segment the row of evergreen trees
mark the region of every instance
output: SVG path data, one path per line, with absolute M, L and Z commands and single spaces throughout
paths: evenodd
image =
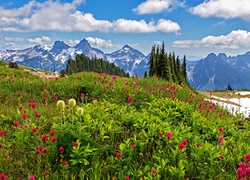
M 61 74 L 65 74 L 65 73 L 70 75 L 71 74 L 83 71 L 91 71 L 105 73 L 112 75 L 116 75 L 125 77 L 129 77 L 129 73 L 124 72 L 124 70 L 118 67 L 113 63 L 110 63 L 102 59 L 93 58 L 91 59 L 85 55 L 83 54 L 78 54 L 80 55 L 76 55 L 75 60 L 73 59 L 69 59 L 67 65 L 66 64 L 66 69 L 61 71 Z
M 176 57 L 174 52 L 172 53 L 167 54 L 165 51 L 165 47 L 164 42 L 163 42 L 161 47 L 157 46 L 157 48 L 155 45 L 152 47 L 150 59 L 148 63 L 149 67 L 149 76 L 156 76 L 168 80 L 166 81 L 171 81 L 180 84 L 185 83 L 183 82 L 187 83 L 186 61 L 186 57 L 184 56 L 182 64 L 180 61 L 179 56 Z

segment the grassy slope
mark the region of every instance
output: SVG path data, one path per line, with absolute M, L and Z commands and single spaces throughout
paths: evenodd
M 131 78 L 127 79 L 95 73 L 79 73 L 66 78 L 46 80 L 25 72 L 21 68 L 16 70 L 7 68 L 5 63 L 0 63 L 0 126 L 5 132 L 5 136 L 0 139 L 3 146 L 0 158 L 0 170 L 8 175 L 9 179 L 17 177 L 27 178 L 30 174 L 40 178 L 43 173 L 38 169 L 50 169 L 50 178 L 66 178 L 65 172 L 69 172 L 71 178 L 81 176 L 90 177 L 99 176 L 106 180 L 112 176 L 123 180 L 127 175 L 135 179 L 142 178 L 163 178 L 176 179 L 180 178 L 191 179 L 195 178 L 234 179 L 236 169 L 239 163 L 244 160 L 244 155 L 249 153 L 249 124 L 239 117 L 233 117 L 225 111 L 214 105 L 202 100 L 202 96 L 191 91 L 187 88 L 172 84 L 156 78 Z M 40 162 L 34 152 L 40 142 L 40 137 L 34 136 L 31 131 L 32 127 L 37 127 L 41 135 L 49 133 L 52 129 L 56 129 L 58 141 L 54 144 L 47 144 L 50 154 Z M 66 100 L 74 97 L 79 104 L 73 109 L 65 111 L 64 123 L 61 123 L 60 112 L 56 107 L 57 99 Z M 80 148 L 92 148 L 95 153 L 85 157 L 88 162 L 84 167 L 79 160 L 76 150 L 71 145 L 72 141 L 77 141 Z M 64 161 L 69 161 L 70 165 L 67 170 L 61 168 L 58 161 L 63 159 L 57 153 L 57 149 L 61 146 L 65 147 Z M 185 138 L 189 143 L 182 152 L 177 148 Z M 81 118 L 74 113 L 78 107 L 84 107 L 84 114 Z M 12 126 L 15 120 L 27 129 L 16 129 Z M 115 152 L 121 152 L 123 156 L 121 162 L 115 159 Z M 168 132 L 172 132 L 171 144 L 164 135 Z M 28 120 L 23 121 L 21 116 L 27 109 Z M 223 145 L 218 145 L 218 137 L 224 137 Z M 131 143 L 135 145 L 135 151 L 131 152 L 129 147 Z M 42 114 L 40 119 L 34 117 L 35 112 Z M 36 106 L 33 110 L 30 106 L 30 102 L 34 102 Z M 157 176 L 151 173 L 152 168 L 157 170 Z M 129 96 L 133 99 L 132 103 L 128 103 Z M 100 169 L 104 169 L 102 175 L 98 173 Z M 217 130 L 223 126 L 223 133 Z M 197 143 L 201 143 L 201 148 L 196 147 Z M 164 133 L 163 137 L 159 136 L 159 132 Z M 85 98 L 81 98 L 81 94 L 85 94 Z M 26 154 L 20 155 L 24 150 Z M 226 159 L 220 159 L 222 155 Z

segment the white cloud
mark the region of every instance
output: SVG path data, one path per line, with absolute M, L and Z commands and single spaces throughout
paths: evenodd
M 79 40 L 75 40 L 69 39 L 64 41 L 66 42 L 64 43 L 71 45 L 75 45 L 79 43 L 81 41 Z
M 156 32 L 169 33 L 173 32 L 177 33 L 180 29 L 180 26 L 176 23 L 169 20 L 161 19 L 157 22 L 157 24 L 153 21 L 146 23 L 145 20 L 139 20 L 141 21 L 122 19 L 117 19 L 113 24 L 114 28 L 114 32 L 118 32 L 135 33 L 147 33 Z
M 17 43 L 25 41 L 24 40 L 23 38 L 13 37 L 6 37 L 0 36 L 0 49 L 18 49 L 18 47 Z
M 168 33 L 173 32 L 178 33 L 176 32 L 180 30 L 180 26 L 175 22 L 169 20 L 161 19 L 158 22 L 152 21 L 148 23 L 144 20 L 132 20 L 122 19 L 115 20 L 111 22 L 107 20 L 99 20 L 94 17 L 92 13 L 84 13 L 76 9 L 79 5 L 85 1 L 83 0 L 72 0 L 72 3 L 66 2 L 63 3 L 59 0 L 49 0 L 42 3 L 33 0 L 27 4 L 19 8 L 15 9 L 7 9 L 1 6 L 0 17 L 0 31 L 13 32 L 31 32 L 43 30 L 46 31 L 59 31 L 70 32 L 74 31 L 85 32 L 89 32 L 98 31 L 106 33 L 112 31 L 116 32 L 135 33 L 146 33 L 157 32 Z M 166 3 L 170 3 L 177 2 L 177 0 L 150 0 L 157 4 Z M 29 41 L 36 41 L 42 43 L 41 39 L 31 40 Z
M 250 1 L 248 0 L 208 0 L 190 9 L 190 12 L 194 14 L 198 15 L 202 17 L 210 17 L 212 16 L 226 18 L 226 19 L 233 18 L 241 18 L 245 20 L 250 21 L 250 10 L 249 12 L 250 6 Z
M 70 3 L 61 3 L 58 1 L 49 0 L 42 3 L 39 3 L 35 1 L 32 1 L 26 5 L 17 9 L 5 9 L 4 7 L 0 7 L 0 31 L 31 31 L 46 30 L 69 31 L 81 31 L 85 32 L 94 31 L 108 32 L 111 27 L 112 27 L 112 23 L 106 20 L 99 20 L 95 19 L 93 15 L 89 13 L 83 13 L 77 10 L 78 5 L 84 2 L 83 0 L 74 0 Z
M 41 38 L 37 38 L 39 37 L 32 39 L 30 38 L 26 40 L 30 43 L 34 43 L 43 44 L 47 42 L 50 42 L 52 40 L 50 38 L 46 36 L 42 36 Z
M 106 40 L 96 37 L 95 38 L 91 37 L 88 37 L 86 38 L 90 44 L 99 48 L 109 48 L 114 47 L 114 46 L 111 40 Z
M 33 7 L 36 6 L 36 2 L 34 1 L 30 1 L 29 3 L 19 8 L 10 9 L 6 9 L 2 6 L 0 6 L 0 16 L 3 17 L 20 17 L 18 16 L 26 17 L 31 14 L 32 10 Z
M 235 30 L 226 35 L 216 36 L 209 36 L 205 37 L 200 40 L 187 40 L 177 41 L 173 42 L 173 46 L 176 47 L 186 48 L 199 47 L 219 48 L 224 49 L 237 49 L 241 48 L 250 47 L 250 32 L 248 32 L 244 30 Z
M 163 12 L 165 10 L 169 9 L 171 4 L 174 1 L 172 0 L 146 0 L 146 1 L 140 4 L 135 8 L 133 10 L 135 13 L 140 14 L 151 14 Z
M 161 33 L 166 33 L 175 32 L 177 35 L 177 33 L 180 29 L 180 26 L 175 22 L 169 21 L 171 20 L 160 19 L 158 22 L 156 27 L 158 31 L 163 32 Z

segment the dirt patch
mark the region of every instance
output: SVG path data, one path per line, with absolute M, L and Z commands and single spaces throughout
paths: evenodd
M 58 76 L 60 75 L 56 72 L 52 73 L 44 72 L 33 70 L 24 69 L 25 72 L 28 72 L 34 75 L 36 75 L 43 79 L 52 79 L 60 77 Z

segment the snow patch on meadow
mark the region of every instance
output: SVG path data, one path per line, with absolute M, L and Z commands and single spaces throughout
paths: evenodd
M 250 116 L 250 98 L 246 97 L 242 98 L 223 98 L 215 96 L 211 96 L 212 100 L 209 100 L 212 102 L 228 110 L 231 114 L 235 115 L 238 114 L 242 114 L 242 116 L 246 118 Z M 237 92 L 234 94 L 246 95 L 250 95 L 250 91 L 246 91 L 242 92 Z M 235 104 L 232 104 L 233 103 Z

